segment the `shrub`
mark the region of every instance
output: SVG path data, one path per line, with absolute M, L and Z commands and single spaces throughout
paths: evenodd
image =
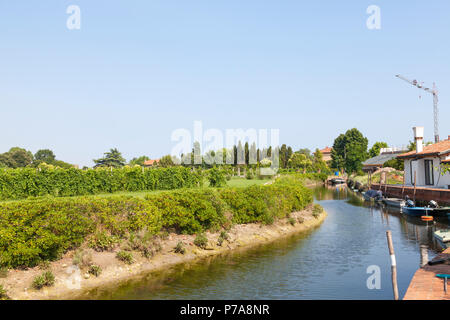
M 130 250 L 135 250 L 140 252 L 144 257 L 149 258 L 153 256 L 157 252 L 161 251 L 161 246 L 160 242 L 156 239 L 154 235 L 146 230 L 142 230 L 139 232 L 130 234 L 128 241 L 128 246 Z
M 92 256 L 86 252 L 82 250 L 77 250 L 74 254 L 72 261 L 73 265 L 75 265 L 81 268 L 88 267 L 91 265 L 92 261 Z
M 323 211 L 323 208 L 318 204 L 314 204 L 312 212 L 313 217 L 318 218 Z
M 132 264 L 134 263 L 134 259 L 131 252 L 124 251 L 120 251 L 116 254 L 116 258 L 121 261 L 127 264 Z
M 208 240 L 205 234 L 203 233 L 201 233 L 197 235 L 194 241 L 194 244 L 198 247 L 204 249 L 205 249 L 208 243 Z
M 219 236 L 217 244 L 219 245 L 217 246 L 222 246 L 222 245 L 224 241 L 229 239 L 229 235 L 224 231 L 222 231 Z
M 226 173 L 222 170 L 217 168 L 217 167 L 213 167 L 215 168 L 210 169 L 207 176 L 209 183 L 210 186 L 213 187 L 222 187 L 226 185 L 227 184 L 225 174 Z
M 92 248 L 96 251 L 100 252 L 105 251 L 111 251 L 117 245 L 118 241 L 117 237 L 111 236 L 109 235 L 104 232 L 98 232 L 90 239 L 89 246 Z
M 0 270 L 0 278 L 6 278 L 8 274 L 8 269 L 4 267 L 1 267 Z
M 296 223 L 296 220 L 294 218 L 290 217 L 288 220 L 288 221 L 293 227 Z
M 6 290 L 4 289 L 2 285 L 0 285 L 0 300 L 8 300 L 10 299 L 8 295 L 7 294 Z
M 101 274 L 102 270 L 100 266 L 96 265 L 91 265 L 88 270 L 88 273 L 94 275 L 96 277 L 97 277 Z
M 292 212 L 301 210 L 313 202 L 312 192 L 302 185 L 302 179 L 295 174 L 277 179 L 272 185 L 213 189 L 215 188 L 176 190 L 147 195 L 144 199 L 130 196 L 55 198 L 0 202 L 0 268 L 34 267 L 43 261 L 53 261 L 69 250 L 78 248 L 87 241 L 88 245 L 98 251 L 111 250 L 123 239 L 127 239 L 127 235 L 147 234 L 144 238 L 136 240 L 138 244 L 126 243 L 129 247 L 133 246 L 145 256 L 151 256 L 160 246 L 155 236 L 165 230 L 173 230 L 185 234 L 200 234 L 208 230 L 228 229 L 234 224 L 263 222 L 269 224 L 279 218 L 285 218 Z
M 194 187 L 201 185 L 203 179 L 200 172 L 196 172 L 184 167 L 158 168 L 152 168 L 128 167 L 112 169 L 108 168 L 102 168 L 83 170 L 72 168 L 68 169 L 45 167 L 40 170 L 32 168 L 4 169 L 0 171 L 0 200 L 15 199 L 23 199 L 28 197 L 51 196 L 67 196 L 90 195 L 102 193 L 109 193 L 123 191 L 166 190 Z
M 210 229 L 218 228 L 224 220 L 224 214 L 225 204 L 220 198 L 218 191 L 213 189 L 204 189 L 200 190 L 190 190 L 174 191 L 166 193 L 162 193 L 155 195 L 149 195 L 145 198 L 154 204 L 163 218 L 162 227 L 169 229 L 174 228 L 178 233 L 189 234 L 198 233 Z
M 47 271 L 42 274 L 38 276 L 35 277 L 33 281 L 32 286 L 34 289 L 39 290 L 45 286 L 53 286 L 55 281 L 55 278 L 52 272 L 51 271 Z
M 179 241 L 174 249 L 175 254 L 176 253 L 185 254 L 186 252 L 186 250 L 184 246 L 183 242 Z

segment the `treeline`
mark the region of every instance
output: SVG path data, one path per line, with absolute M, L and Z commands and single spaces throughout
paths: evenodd
M 134 167 L 126 167 L 122 168 L 103 168 L 82 170 L 73 168 L 68 169 L 56 168 L 25 168 L 0 170 L 0 200 L 15 199 L 21 199 L 29 197 L 48 196 L 71 196 L 90 195 L 102 193 L 111 193 L 121 191 L 171 190 L 171 189 L 195 187 L 201 185 L 203 181 L 202 172 L 182 167 L 163 168 L 157 169 Z
M 164 231 L 175 231 L 179 233 L 190 234 L 211 230 L 229 229 L 233 224 L 258 222 L 270 224 L 279 218 L 288 217 L 291 212 L 300 211 L 313 202 L 312 192 L 303 186 L 295 175 L 279 179 L 269 186 L 254 186 L 243 188 L 200 188 L 172 191 L 147 195 L 145 199 L 125 196 L 61 198 L 17 201 L 0 203 L 0 267 L 12 268 L 23 267 L 33 267 L 44 261 L 59 259 L 67 250 L 76 248 L 85 243 L 94 243 L 98 240 L 112 244 L 129 239 L 138 232 L 146 232 L 150 235 L 157 235 Z
M 25 149 L 17 147 L 13 147 L 7 152 L 0 154 L 0 168 L 15 168 L 34 167 L 38 167 L 43 164 L 60 167 L 61 168 L 70 168 L 74 167 L 73 165 L 57 159 L 52 150 L 46 149 L 42 149 L 37 151 L 34 155 L 29 151 Z

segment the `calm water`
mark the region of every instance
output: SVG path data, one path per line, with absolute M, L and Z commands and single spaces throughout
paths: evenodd
M 130 281 L 113 290 L 97 290 L 90 293 L 86 298 L 99 299 L 389 299 L 393 298 L 390 276 L 390 261 L 387 248 L 385 230 L 392 230 L 398 268 L 398 284 L 401 298 L 405 293 L 408 285 L 420 262 L 419 245 L 426 244 L 430 246 L 429 255 L 431 259 L 440 248 L 433 239 L 432 232 L 435 228 L 439 229 L 448 227 L 448 219 L 441 220 L 436 223 L 424 223 L 417 219 L 408 218 L 397 212 L 366 204 L 356 195 L 344 188 L 329 189 L 321 187 L 314 190 L 316 201 L 322 205 L 328 213 L 328 217 L 320 227 L 312 231 L 254 249 L 207 259 L 197 263 L 176 267 L 163 273 L 152 274 L 138 281 Z M 381 290 L 367 290 L 366 281 L 369 276 L 366 271 L 370 265 L 378 265 L 381 270 Z

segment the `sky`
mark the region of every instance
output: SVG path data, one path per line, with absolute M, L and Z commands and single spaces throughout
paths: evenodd
M 193 131 L 194 121 L 201 121 L 204 129 L 280 129 L 280 142 L 299 148 L 313 149 L 332 145 L 335 137 L 356 126 L 369 140 L 369 148 L 375 141 L 385 141 L 392 146 L 406 145 L 413 137 L 412 126 L 425 126 L 425 141 L 433 140 L 433 112 L 432 96 L 396 78 L 396 74 L 422 81 L 430 87 L 434 81 L 439 89 L 441 139 L 450 135 L 450 40 L 450 2 L 446 0 L 416 1 L 359 0 L 337 1 L 200 0 L 104 1 L 75 0 L 15 1 L 0 0 L 0 153 L 17 145 L 33 152 L 46 148 L 52 149 L 58 159 L 83 166 L 93 166 L 93 161 L 111 148 L 118 148 L 127 160 L 142 155 L 157 158 L 170 153 L 175 144 L 171 139 L 173 131 L 182 128 Z M 367 29 L 367 7 L 377 4 L 381 11 L 380 30 Z M 67 29 L 67 21 L 70 16 L 66 11 L 71 4 L 80 7 L 80 29 Z

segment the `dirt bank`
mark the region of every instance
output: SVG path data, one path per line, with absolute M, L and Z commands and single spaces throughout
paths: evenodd
M 234 225 L 228 232 L 229 238 L 220 247 L 217 242 L 220 233 L 207 233 L 208 243 L 206 249 L 201 249 L 193 244 L 195 236 L 171 234 L 161 243 L 161 251 L 150 259 L 144 258 L 139 252 L 133 252 L 134 262 L 131 266 L 116 259 L 116 252 L 96 252 L 88 249 L 93 263 L 101 267 L 102 273 L 97 277 L 90 275 L 83 269 L 73 266 L 74 251 L 69 252 L 60 260 L 51 263 L 48 267 L 55 276 L 55 284 L 51 287 L 45 287 L 38 291 L 31 287 L 34 278 L 44 272 L 42 266 L 26 270 L 10 270 L 4 279 L 0 278 L 0 282 L 6 290 L 11 299 L 72 299 L 80 296 L 87 291 L 101 287 L 114 287 L 124 281 L 141 277 L 152 272 L 166 269 L 177 264 L 191 262 L 198 259 L 231 251 L 238 248 L 251 247 L 269 242 L 317 227 L 322 223 L 326 216 L 325 211 L 316 218 L 312 213 L 312 206 L 303 211 L 292 213 L 291 217 L 297 222 L 292 226 L 292 220 L 286 219 L 279 220 L 269 226 L 257 224 Z M 180 240 L 186 249 L 186 254 L 174 253 L 174 248 Z

